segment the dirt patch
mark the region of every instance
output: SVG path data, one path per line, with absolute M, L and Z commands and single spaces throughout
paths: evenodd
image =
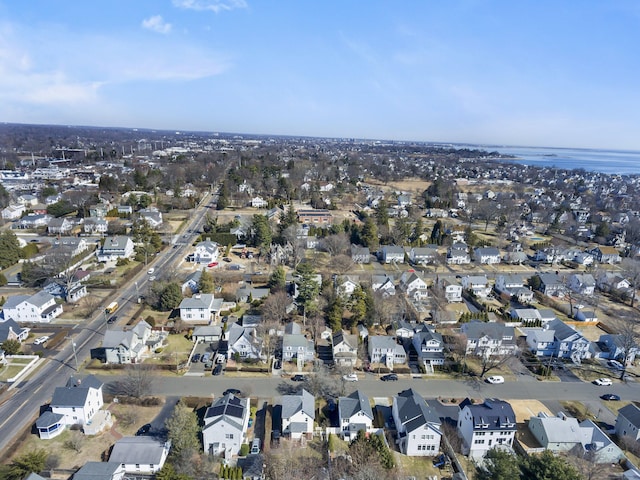
M 516 416 L 516 423 L 523 423 L 531 417 L 539 414 L 537 413 L 543 412 L 551 416 L 554 415 L 543 403 L 537 400 L 507 400 L 511 405 Z

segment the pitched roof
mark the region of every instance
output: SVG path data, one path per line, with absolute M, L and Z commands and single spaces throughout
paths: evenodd
M 397 405 L 398 414 L 398 418 L 401 424 L 405 426 L 407 432 L 410 432 L 428 423 L 433 425 L 437 430 L 441 424 L 439 417 L 427 404 L 423 397 L 419 396 L 412 388 L 399 393 L 394 399 Z
M 310 418 L 315 419 L 315 407 L 314 409 L 315 401 L 314 396 L 303 388 L 302 391 L 299 395 L 282 395 L 282 418 L 289 418 L 299 411 L 301 411 L 309 416 Z
M 137 436 L 135 437 L 123 437 L 114 444 L 109 459 L 110 462 L 116 462 L 119 464 L 132 464 L 161 465 L 165 449 L 168 445 L 164 442 L 153 437 L 145 436 Z
M 243 428 L 242 421 L 246 413 L 248 406 L 248 399 L 238 397 L 229 393 L 215 400 L 211 406 L 207 408 L 204 418 L 205 425 L 205 429 L 216 423 L 223 420 L 241 430 Z
M 90 389 L 99 389 L 103 384 L 95 376 L 91 375 L 82 380 L 71 377 L 65 387 L 57 387 L 54 392 L 51 404 L 52 407 L 84 407 Z
M 359 390 L 357 390 L 345 397 L 339 397 L 338 407 L 339 411 L 339 418 L 350 418 L 360 412 L 361 412 L 367 417 L 373 420 L 373 415 L 369 399 L 366 395 Z
M 497 399 L 486 399 L 484 403 L 480 404 L 473 404 L 468 397 L 459 405 L 460 410 L 467 408 L 469 409 L 473 418 L 474 429 L 481 428 L 484 430 L 516 430 L 516 419 L 515 414 L 510 404 L 505 401 Z
M 622 416 L 632 424 L 640 429 L 640 408 L 633 404 L 629 404 L 624 407 L 620 409 L 618 413 Z
M 121 467 L 120 463 L 109 461 L 111 462 L 86 462 L 73 476 L 73 480 L 112 480 L 114 475 Z

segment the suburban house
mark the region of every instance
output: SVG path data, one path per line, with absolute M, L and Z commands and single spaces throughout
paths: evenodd
M 127 474 L 152 475 L 158 472 L 163 466 L 169 453 L 171 446 L 171 441 L 166 441 L 150 436 L 135 436 L 133 437 L 124 437 L 116 441 L 112 448 L 109 458 L 109 463 L 115 463 L 122 466 Z
M 84 233 L 91 234 L 106 234 L 108 230 L 108 223 L 106 220 L 97 218 L 85 218 L 82 223 L 82 226 Z
M 622 260 L 619 251 L 615 247 L 607 246 L 598 246 L 588 251 L 588 253 L 591 253 L 599 263 L 614 264 L 620 263 Z
M 625 278 L 619 274 L 604 271 L 599 273 L 596 279 L 596 284 L 599 289 L 605 291 L 627 291 L 631 286 L 630 282 Z
M 532 328 L 527 330 L 526 341 L 529 349 L 533 354 L 539 357 L 549 357 L 557 354 L 557 345 L 554 331 L 544 328 Z
M 415 333 L 417 326 L 416 324 L 408 322 L 404 320 L 398 320 L 392 323 L 392 327 L 394 331 L 396 338 L 408 339 L 413 337 Z
M 636 441 L 640 441 L 640 407 L 639 407 L 633 403 L 631 403 L 619 409 L 615 427 L 616 434 L 620 437 L 629 437 Z
M 593 462 L 597 464 L 606 463 L 616 463 L 623 455 L 621 450 L 590 420 L 586 420 L 580 423 L 575 419 L 560 412 L 555 417 L 540 413 L 536 416 L 529 419 L 528 426 L 530 431 L 542 447 L 555 453 L 578 451 L 583 458 L 590 455 Z
M 40 291 L 32 295 L 19 295 L 9 296 L 3 306 L 2 312 L 5 320 L 12 319 L 18 322 L 39 323 L 49 323 L 63 312 L 63 306 L 56 303 L 55 299 L 51 294 L 44 291 Z
M 236 302 L 241 303 L 252 303 L 250 302 L 261 300 L 267 297 L 270 293 L 270 288 L 259 288 L 245 285 L 245 286 L 238 288 L 236 292 Z
M 555 273 L 541 273 L 537 275 L 539 276 L 540 282 L 539 290 L 543 293 L 548 296 L 553 296 L 561 298 L 563 297 L 566 291 L 566 288 L 564 280 L 559 274 Z
M 634 364 L 636 357 L 640 351 L 640 347 L 634 342 L 630 342 L 631 339 L 619 334 L 602 334 L 597 343 L 603 354 L 601 358 L 613 359 L 617 360 L 621 363 L 629 366 Z
M 265 208 L 268 206 L 268 202 L 261 197 L 257 196 L 251 199 L 251 206 L 254 208 Z
M 282 340 L 282 361 L 290 361 L 297 360 L 299 365 L 303 365 L 307 362 L 312 361 L 315 357 L 315 349 L 313 340 L 308 339 L 304 334 L 290 334 L 284 333 Z
M 512 448 L 516 430 L 516 417 L 512 407 L 508 402 L 496 399 L 487 399 L 481 404 L 475 404 L 468 398 L 460 403 L 457 428 L 459 434 L 463 441 L 462 452 L 472 458 L 483 458 L 487 451 L 497 446 L 501 445 Z
M 467 339 L 466 348 L 466 353 L 479 356 L 506 355 L 513 354 L 517 348 L 514 328 L 501 323 L 493 322 L 488 323 L 477 321 L 472 321 L 462 325 L 461 330 Z
M 489 264 L 487 265 L 499 264 L 501 260 L 501 256 L 498 248 L 494 247 L 479 247 L 474 250 L 474 257 L 476 262 L 482 264 Z
M 61 218 L 54 218 L 50 220 L 47 226 L 47 232 L 51 235 L 68 235 L 77 224 L 69 218 L 65 217 Z
M 380 262 L 389 264 L 390 263 L 404 263 L 405 253 L 404 249 L 400 246 L 389 245 L 385 245 L 380 247 L 379 254 L 379 258 Z
M 488 296 L 491 292 L 491 286 L 489 285 L 488 278 L 484 275 L 466 275 L 462 277 L 461 281 L 463 289 L 467 290 L 479 297 L 483 298 Z
M 104 243 L 100 248 L 96 250 L 96 255 L 99 262 L 115 261 L 121 258 L 130 258 L 134 252 L 134 244 L 130 237 L 124 236 L 112 236 L 105 239 Z
M 541 321 L 541 317 L 539 311 L 535 308 L 512 308 L 510 311 L 510 315 L 512 319 L 518 322 L 532 322 Z
M 216 399 L 206 411 L 203 419 L 204 423 L 202 430 L 204 452 L 213 455 L 217 455 L 229 459 L 239 453 L 241 445 L 246 442 L 246 436 L 250 414 L 249 399 L 238 397 L 229 393 Z
M 591 357 L 590 348 L 590 341 L 583 336 L 582 334 L 558 319 L 554 319 L 546 324 L 545 328 L 554 331 L 554 339 L 557 346 L 557 350 L 555 356 L 563 358 L 570 358 L 575 362 L 580 362 L 580 360 L 589 358 Z
M 358 336 L 354 334 L 347 334 L 343 329 L 341 331 L 334 333 L 332 337 L 332 343 L 333 359 L 337 366 L 355 367 L 357 362 L 358 354 L 357 356 L 358 348 Z
M 444 291 L 445 297 L 449 303 L 458 302 L 462 302 L 462 285 L 456 280 L 448 278 L 444 278 L 439 281 L 439 284 Z
M 342 436 L 347 440 L 357 435 L 358 431 L 371 432 L 373 427 L 373 414 L 369 398 L 359 390 L 357 390 L 347 396 L 339 397 L 338 402 L 338 415 Z
M 415 272 L 404 272 L 400 279 L 400 287 L 407 297 L 416 301 L 425 300 L 428 296 L 428 287 L 424 279 Z
M 438 245 L 428 245 L 424 247 L 413 247 L 409 250 L 408 255 L 410 260 L 412 264 L 420 265 L 424 265 L 434 263 L 438 255 Z
M 281 430 L 281 434 L 292 439 L 300 439 L 303 435 L 310 438 L 313 434 L 315 415 L 315 400 L 312 394 L 303 389 L 299 395 L 283 395 L 281 402 L 281 417 L 282 421 Z
M 351 296 L 354 292 L 360 285 L 358 276 L 342 275 L 335 278 L 334 283 L 335 290 L 337 295 L 345 299 Z
M 213 294 L 196 294 L 191 297 L 184 298 L 179 305 L 180 315 L 181 320 L 190 323 L 208 323 L 216 319 L 223 302 L 223 298 L 216 299 Z
M 37 214 L 31 213 L 21 218 L 17 223 L 18 228 L 23 229 L 36 229 L 40 227 L 46 227 L 53 218 L 51 215 L 45 214 Z
M 26 206 L 22 204 L 12 204 L 2 209 L 1 216 L 3 220 L 15 220 L 21 218 L 22 214 L 26 212 Z
M 422 364 L 426 372 L 431 373 L 434 371 L 434 366 L 439 366 L 444 364 L 444 344 L 442 335 L 426 328 L 421 331 L 419 331 L 414 334 L 412 339 L 412 343 L 417 353 L 418 359 Z
M 574 316 L 574 319 L 578 321 L 589 322 L 597 322 L 598 320 L 597 313 L 593 310 L 584 309 L 576 309 Z
M 189 261 L 195 262 L 201 264 L 209 264 L 218 260 L 219 254 L 219 247 L 217 243 L 210 241 L 202 241 L 197 244 L 195 248 L 194 253 L 189 256 Z
M 363 247 L 355 245 L 351 245 L 351 257 L 353 262 L 359 264 L 365 264 L 370 263 L 371 256 L 370 251 L 368 247 Z
M 84 238 L 80 237 L 57 237 L 52 244 L 52 252 L 56 253 L 60 252 L 60 253 L 74 257 L 81 254 L 90 248 L 89 246 Z
M 102 389 L 103 383 L 94 376 L 90 375 L 83 379 L 72 377 L 68 380 L 66 386 L 56 388 L 50 403 L 50 409 L 42 414 L 35 423 L 41 439 L 50 439 L 60 434 L 66 426 L 73 426 L 77 425 L 86 428 L 94 422 L 101 424 L 110 424 L 110 412 L 104 412 L 99 416 L 103 421 L 97 422 L 96 417 L 104 403 Z
M 371 278 L 371 287 L 373 292 L 379 292 L 383 297 L 392 296 L 396 294 L 396 288 L 393 279 L 393 277 L 387 274 L 374 274 Z
M 447 250 L 447 257 L 446 261 L 448 265 L 454 265 L 471 264 L 471 259 L 469 253 L 468 247 L 465 243 L 459 242 L 454 242 Z
M 530 288 L 524 285 L 526 282 L 523 275 L 515 274 L 501 274 L 496 276 L 495 284 L 495 288 L 498 293 L 511 297 L 515 297 L 519 303 L 524 304 L 532 303 L 534 295 Z
M 73 474 L 73 480 L 122 480 L 125 475 L 125 469 L 120 463 L 114 462 L 99 462 L 91 461 L 85 463 L 80 469 Z M 25 480 L 29 480 L 28 476 Z
M 150 228 L 154 229 L 158 229 L 163 223 L 163 217 L 161 212 L 157 208 L 153 207 L 150 207 L 139 210 L 137 213 L 140 219 L 147 223 Z
M 229 328 L 225 335 L 228 347 L 227 354 L 227 359 L 233 359 L 236 355 L 241 359 L 253 359 L 257 360 L 263 358 L 262 347 L 262 341 L 256 335 L 256 329 L 253 327 L 246 327 L 234 323 Z
M 200 278 L 202 274 L 202 270 L 196 270 L 188 275 L 183 282 L 181 286 L 181 290 L 183 295 L 191 293 L 191 294 L 195 294 L 199 293 L 199 286 Z
M 28 337 L 30 329 L 21 327 L 15 320 L 11 319 L 0 322 L 0 344 L 8 340 L 16 340 L 21 343 L 25 341 Z
M 593 295 L 595 289 L 596 283 L 594 277 L 590 274 L 587 273 L 583 274 L 574 274 L 569 277 L 568 287 L 574 292 L 578 294 L 589 296 Z
M 384 363 L 389 369 L 393 369 L 393 365 L 406 363 L 407 359 L 406 351 L 402 345 L 397 343 L 393 337 L 381 335 L 370 335 L 368 338 L 368 351 L 371 364 L 372 363 Z
M 396 442 L 401 452 L 408 456 L 436 456 L 440 450 L 441 432 L 441 422 L 434 410 L 429 407 L 423 397 L 417 394 L 412 388 L 401 392 L 393 398 L 392 413 L 397 432 Z
M 143 320 L 137 323 L 132 329 L 125 329 L 115 328 L 106 330 L 101 347 L 92 350 L 92 358 L 99 358 L 104 362 L 110 364 L 121 364 L 140 363 L 144 355 L 149 352 L 148 342 L 151 338 L 152 328 L 148 323 Z

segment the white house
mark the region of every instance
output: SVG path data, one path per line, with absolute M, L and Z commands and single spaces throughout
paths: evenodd
M 371 363 L 383 363 L 392 370 L 394 365 L 406 363 L 407 356 L 403 346 L 397 343 L 393 337 L 381 335 L 370 335 L 368 338 L 368 352 Z
M 491 286 L 489 285 L 488 278 L 484 275 L 466 275 L 462 277 L 461 283 L 464 289 L 468 290 L 477 296 L 483 298 L 488 296 L 491 292 Z
M 392 276 L 385 274 L 373 274 L 371 280 L 371 287 L 373 292 L 379 292 L 383 297 L 392 296 L 396 294 L 396 288 Z
M 462 302 L 462 286 L 455 280 L 445 278 L 440 281 L 440 284 L 444 291 L 445 297 L 449 303 L 458 302 Z
M 373 428 L 373 414 L 369 399 L 365 394 L 358 390 L 347 396 L 339 397 L 338 402 L 338 415 L 342 436 L 347 440 L 357 435 L 358 431 L 371 432 Z
M 124 437 L 116 441 L 112 448 L 109 458 L 109 462 L 113 462 L 122 466 L 127 474 L 152 475 L 158 472 L 163 466 L 169 453 L 171 445 L 171 441 L 166 441 L 150 436 L 135 436 L 133 437 Z
M 501 260 L 501 256 L 499 250 L 495 247 L 479 247 L 474 250 L 475 261 L 481 264 L 493 265 L 494 264 L 499 264 Z
M 125 473 L 125 469 L 120 463 L 112 462 L 99 462 L 91 461 L 86 463 L 72 476 L 73 480 L 123 480 Z M 27 477 L 25 480 L 44 480 L 44 478 L 32 473 L 36 478 Z
M 335 282 L 335 290 L 337 295 L 343 298 L 349 298 L 360 285 L 358 276 L 345 275 L 336 277 Z
M 255 208 L 265 208 L 268 206 L 268 202 L 261 197 L 257 196 L 251 199 L 251 206 Z
M 351 367 L 355 367 L 357 361 L 358 341 L 358 336 L 354 334 L 348 334 L 343 330 L 339 331 L 332 335 L 332 347 L 333 359 L 336 364 L 340 366 Z
M 424 279 L 415 272 L 404 272 L 400 279 L 400 287 L 403 292 L 405 292 L 406 296 L 416 301 L 424 300 L 428 298 L 428 287 Z
M 487 399 L 481 404 L 474 404 L 468 397 L 459 406 L 459 410 L 457 429 L 459 434 L 463 441 L 463 453 L 469 457 L 478 459 L 484 457 L 487 451 L 497 446 L 501 445 L 512 448 L 516 430 L 516 416 L 510 404 L 506 401 L 495 399 Z
M 582 295 L 589 296 L 593 295 L 595 289 L 596 283 L 594 278 L 591 274 L 585 273 L 587 274 L 574 274 L 569 277 L 569 288 L 574 292 Z
M 246 442 L 246 436 L 250 414 L 249 399 L 238 397 L 229 393 L 216 399 L 206 411 L 204 417 L 204 424 L 202 431 L 204 452 L 213 455 L 217 455 L 229 459 L 239 453 L 241 445 Z
M 224 336 L 228 343 L 227 358 L 232 360 L 236 355 L 242 359 L 263 359 L 262 346 L 262 340 L 256 336 L 256 329 L 252 327 L 246 327 L 233 323 Z
M 290 334 L 284 333 L 282 340 L 282 361 L 291 361 L 295 359 L 300 363 L 304 364 L 305 363 L 313 360 L 315 356 L 315 350 L 313 341 L 309 339 L 303 334 Z
M 283 395 L 281 402 L 281 417 L 282 421 L 281 430 L 282 435 L 295 439 L 300 439 L 304 435 L 310 438 L 313 434 L 315 417 L 315 400 L 312 394 L 302 388 L 302 392 L 298 395 Z
M 184 298 L 179 305 L 180 315 L 181 320 L 190 323 L 208 323 L 216 319 L 223 302 L 223 298 L 216 299 L 213 294 L 196 294 L 191 297 Z
M 514 328 L 501 323 L 491 322 L 487 323 L 478 321 L 472 321 L 462 325 L 461 330 L 467 339 L 466 349 L 466 353 L 479 356 L 508 355 L 514 353 L 517 348 Z
M 7 220 L 15 220 L 20 218 L 26 211 L 25 205 L 19 204 L 12 204 L 2 209 L 1 215 L 2 219 Z
M 190 260 L 202 264 L 208 264 L 217 261 L 219 256 L 219 247 L 217 243 L 210 241 L 202 241 L 196 245 L 194 253 L 190 256 Z
M 640 409 L 637 405 L 630 403 L 619 410 L 615 426 L 616 434 L 620 437 L 629 437 L 634 440 L 640 441 Z
M 134 244 L 130 237 L 124 236 L 114 236 L 106 238 L 103 245 L 96 251 L 96 255 L 99 262 L 115 261 L 120 258 L 130 258 L 134 252 Z
M 62 305 L 57 304 L 54 297 L 45 291 L 41 291 L 33 295 L 17 295 L 8 297 L 3 307 L 3 315 L 5 320 L 12 319 L 18 322 L 39 323 L 48 323 L 60 315 L 64 311 Z
M 415 333 L 412 339 L 412 343 L 417 353 L 419 362 L 420 361 L 427 372 L 432 373 L 434 369 L 433 367 L 443 365 L 445 357 L 444 354 L 444 342 L 441 334 L 430 330 L 427 328 L 422 329 L 424 330 Z
M 92 357 L 102 359 L 105 363 L 114 364 L 121 364 L 138 363 L 142 361 L 143 356 L 149 352 L 149 348 L 147 344 L 151 336 L 152 328 L 148 323 L 143 320 L 137 323 L 135 327 L 127 330 L 121 329 L 106 329 L 101 348 L 92 351 Z
M 438 416 L 427 404 L 425 400 L 412 389 L 409 389 L 401 392 L 393 398 L 392 413 L 397 432 L 396 442 L 402 454 L 410 456 L 436 456 L 440 450 L 441 432 L 441 422 Z
M 379 252 L 379 258 L 382 263 L 404 263 L 405 253 L 404 249 L 400 246 L 396 246 L 386 245 L 387 246 L 382 246 Z
M 50 405 L 50 410 L 42 414 L 35 423 L 41 439 L 53 438 L 61 433 L 66 426 L 78 425 L 82 426 L 89 425 L 104 404 L 102 391 L 103 383 L 94 376 L 90 375 L 82 379 L 71 377 L 65 387 L 56 387 Z

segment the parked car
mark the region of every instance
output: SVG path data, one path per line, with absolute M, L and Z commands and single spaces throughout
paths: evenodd
M 501 384 L 505 382 L 504 377 L 500 376 L 491 376 L 487 378 L 486 381 L 491 384 Z
M 358 381 L 358 377 L 357 374 L 353 373 L 349 373 L 351 374 L 347 374 L 343 375 L 343 379 L 346 381 L 353 382 Z
M 39 345 L 45 343 L 49 338 L 49 336 L 41 336 L 34 340 L 33 344 L 35 345 Z
M 228 257 L 224 257 L 223 260 L 224 262 L 231 263 L 232 261 L 232 259 Z
M 148 275 L 152 275 L 155 271 L 155 268 L 151 267 L 153 268 L 150 268 L 147 272 Z
M 290 379 L 293 381 L 298 382 L 302 382 L 306 381 L 306 377 L 305 376 L 300 374 L 296 374 Z
M 608 360 L 607 364 L 608 366 L 618 370 L 624 370 L 624 366 L 619 362 L 615 360 Z
M 201 361 L 203 363 L 205 363 L 209 361 L 210 357 L 210 353 L 206 353 L 202 356 Z
M 398 379 L 398 378 L 397 374 L 393 373 L 389 374 L 387 374 L 382 376 L 381 379 L 383 381 L 397 381 Z
M 221 375 L 223 371 L 223 365 L 221 364 L 216 364 L 215 368 L 214 368 L 212 373 L 214 376 Z
M 207 265 L 210 269 L 211 268 L 218 266 L 218 262 L 212 262 Z
M 241 394 L 241 391 L 238 389 L 233 388 L 229 388 L 223 392 L 223 395 L 232 394 L 237 396 Z
M 613 383 L 611 379 L 609 378 L 604 377 L 594 380 L 594 382 L 595 384 L 599 386 L 611 386 Z
M 250 454 L 259 454 L 260 452 L 260 447 L 261 443 L 259 438 L 255 438 L 252 443 L 251 447 Z
M 197 353 L 195 354 L 194 354 L 192 358 L 192 362 L 195 363 L 199 362 L 201 357 L 201 354 Z
M 620 396 L 615 394 L 610 393 L 608 394 L 602 394 L 600 398 L 607 401 L 620 401 Z
M 282 360 L 277 359 L 274 361 L 273 368 L 275 370 L 280 370 L 282 366 L 281 361 Z
M 150 431 L 152 427 L 151 424 L 145 424 L 137 430 L 136 435 L 136 436 L 140 436 L 145 435 Z

